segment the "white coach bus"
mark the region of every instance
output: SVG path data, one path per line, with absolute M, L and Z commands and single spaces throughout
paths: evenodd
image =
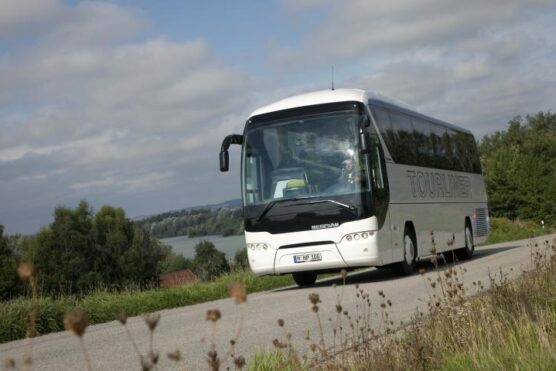
M 475 244 L 485 241 L 489 228 L 486 195 L 476 143 L 470 131 L 418 113 L 402 104 L 362 90 L 339 89 L 316 92 L 287 98 L 254 111 L 246 122 L 243 135 L 229 135 L 223 141 L 220 156 L 220 171 L 227 171 L 229 166 L 228 148 L 233 144 L 241 145 L 241 179 L 245 232 L 250 268 L 258 275 L 291 274 L 299 286 L 314 284 L 318 273 L 365 266 L 392 267 L 400 274 L 412 274 L 417 260 L 431 257 L 433 236 L 437 254 L 453 250 L 460 259 L 471 259 Z

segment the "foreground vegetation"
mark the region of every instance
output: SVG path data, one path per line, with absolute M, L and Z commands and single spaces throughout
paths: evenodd
M 509 280 L 506 271 L 490 278 L 490 290 L 469 299 L 462 281 L 462 271 L 453 267 L 441 272 L 434 278 L 426 277 L 425 282 L 430 293 L 428 305 L 430 316 L 418 311 L 412 323 L 398 329 L 388 319 L 388 309 L 390 305 L 384 293 L 379 293 L 383 300 L 378 314 L 382 321 L 380 328 L 372 328 L 367 318 L 370 308 L 367 293 L 359 289 L 356 298 L 359 315 L 352 318 L 345 312 L 341 313 L 341 304 L 337 302 L 338 316 L 344 318 L 344 330 L 348 333 L 344 339 L 338 338 L 339 345 L 331 346 L 323 341 L 314 341 L 307 353 L 291 348 L 291 340 L 286 337 L 274 342 L 277 351 L 267 354 L 258 354 L 251 360 L 250 369 L 255 370 L 287 369 L 360 370 L 405 370 L 409 368 L 421 370 L 435 369 L 450 370 L 497 370 L 509 369 L 532 370 L 556 370 L 556 239 L 539 244 L 533 239 L 530 245 L 535 268 L 514 281 Z M 312 294 L 309 298 L 318 321 L 318 307 L 320 300 Z M 473 287 L 482 286 L 482 282 L 473 282 Z M 335 333 L 341 330 L 336 320 Z
M 129 316 L 133 316 L 151 312 L 204 302 L 228 297 L 228 285 L 232 282 L 238 282 L 244 285 L 248 293 L 252 293 L 289 285 L 293 283 L 291 276 L 277 276 L 257 277 L 246 271 L 227 273 L 210 282 L 199 282 L 175 288 L 158 288 L 141 291 L 135 290 L 120 292 L 97 291 L 80 298 L 69 296 L 55 298 L 51 297 L 40 297 L 37 301 L 36 332 L 42 334 L 64 330 L 63 316 L 71 309 L 78 307 L 87 312 L 91 323 L 100 323 L 112 321 L 123 313 Z M 23 338 L 27 335 L 28 316 L 32 306 L 32 299 L 19 298 L 9 301 L 0 303 L 0 343 Z
M 309 347 L 297 348 L 292 344 L 302 344 L 298 339 L 292 339 L 288 332 L 288 323 L 281 319 L 277 319 L 277 326 L 282 329 L 283 336 L 272 341 L 276 351 L 264 354 L 258 354 L 248 360 L 234 351 L 241 340 L 241 329 L 244 323 L 248 288 L 259 280 L 238 282 L 239 276 L 232 277 L 221 295 L 235 298 L 240 314 L 237 332 L 230 342 L 227 350 L 220 350 L 215 346 L 216 324 L 222 316 L 218 309 L 207 310 L 206 319 L 213 329 L 207 356 L 208 368 L 214 370 L 229 368 L 257 370 L 405 370 L 409 368 L 420 370 L 436 369 L 447 370 L 490 370 L 497 369 L 554 370 L 556 366 L 556 239 L 539 241 L 532 239 L 530 245 L 533 268 L 514 280 L 510 280 L 506 271 L 490 276 L 490 282 L 472 282 L 471 289 L 480 291 L 478 295 L 469 297 L 469 287 L 464 286 L 463 275 L 466 269 L 459 266 L 438 267 L 436 260 L 432 261 L 437 269 L 428 273 L 421 271 L 429 295 L 427 310 L 417 311 L 411 323 L 399 325 L 390 320 L 391 303 L 386 293 L 379 291 L 379 303 L 371 303 L 369 293 L 355 285 L 355 293 L 344 292 L 345 287 L 335 288 L 338 297 L 336 303 L 322 303 L 317 292 L 308 295 L 310 305 L 307 315 L 312 316 L 320 329 L 313 338 L 307 337 Z M 187 363 L 179 350 L 157 350 L 152 340 L 161 315 L 152 313 L 142 317 L 150 331 L 150 347 L 146 353 L 141 353 L 127 327 L 126 315 L 116 315 L 120 323 L 124 326 L 137 354 L 141 370 L 153 370 L 164 355 L 185 370 Z M 86 369 L 93 369 L 83 337 L 88 324 L 97 320 L 90 307 L 67 310 L 63 326 L 74 333 L 80 341 Z M 321 320 L 318 309 L 324 305 L 334 305 L 337 317 L 327 322 Z M 343 300 L 354 300 L 357 306 L 349 312 L 342 307 Z M 330 331 L 333 326 L 334 341 L 325 338 L 322 333 Z M 20 361 L 7 359 L 6 364 L 16 367 Z M 31 320 L 27 329 L 33 335 L 35 326 Z M 380 324 L 373 323 L 372 318 L 380 318 Z M 32 318 L 34 309 L 26 307 Z M 29 352 L 28 365 L 33 361 Z M 346 273 L 342 272 L 345 286 Z

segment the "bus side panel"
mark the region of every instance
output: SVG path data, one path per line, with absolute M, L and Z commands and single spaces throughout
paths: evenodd
M 434 236 L 436 252 L 444 252 L 465 246 L 464 231 L 466 218 L 471 219 L 474 229 L 476 224 L 482 227 L 474 232 L 476 244 L 484 239 L 484 223 L 472 222 L 487 213 L 484 185 L 482 175 L 388 163 L 387 167 L 390 184 L 390 214 L 392 237 L 392 247 L 393 261 L 401 261 L 403 257 L 403 235 L 406 222 L 411 222 L 415 229 L 417 240 L 419 257 L 430 255 L 433 247 L 432 240 Z

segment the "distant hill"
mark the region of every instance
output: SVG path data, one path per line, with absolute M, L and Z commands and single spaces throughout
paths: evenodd
M 146 228 L 155 236 L 159 238 L 166 238 L 185 235 L 192 237 L 208 235 L 223 235 L 221 236 L 235 235 L 243 233 L 243 222 L 241 206 L 241 199 L 235 199 L 216 204 L 205 205 L 189 207 L 140 218 L 135 218 L 135 221 Z

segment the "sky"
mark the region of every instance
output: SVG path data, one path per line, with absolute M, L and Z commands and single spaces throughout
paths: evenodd
M 191 206 L 214 203 L 240 197 L 239 148 L 231 147 L 231 172 L 218 172 L 218 153 L 224 135 L 241 132 L 247 116 L 256 108 L 289 96 L 330 87 L 331 69 L 334 65 L 335 88 L 358 88 L 372 90 L 404 101 L 421 112 L 470 129 L 478 137 L 504 128 L 511 117 L 556 109 L 556 0 L 387 0 L 333 0 L 133 1 L 0 0 L 0 221 L 9 233 L 34 233 L 51 222 L 54 209 L 61 204 L 72 208 L 85 198 L 95 210 L 106 204 L 124 208 L 130 218 Z

